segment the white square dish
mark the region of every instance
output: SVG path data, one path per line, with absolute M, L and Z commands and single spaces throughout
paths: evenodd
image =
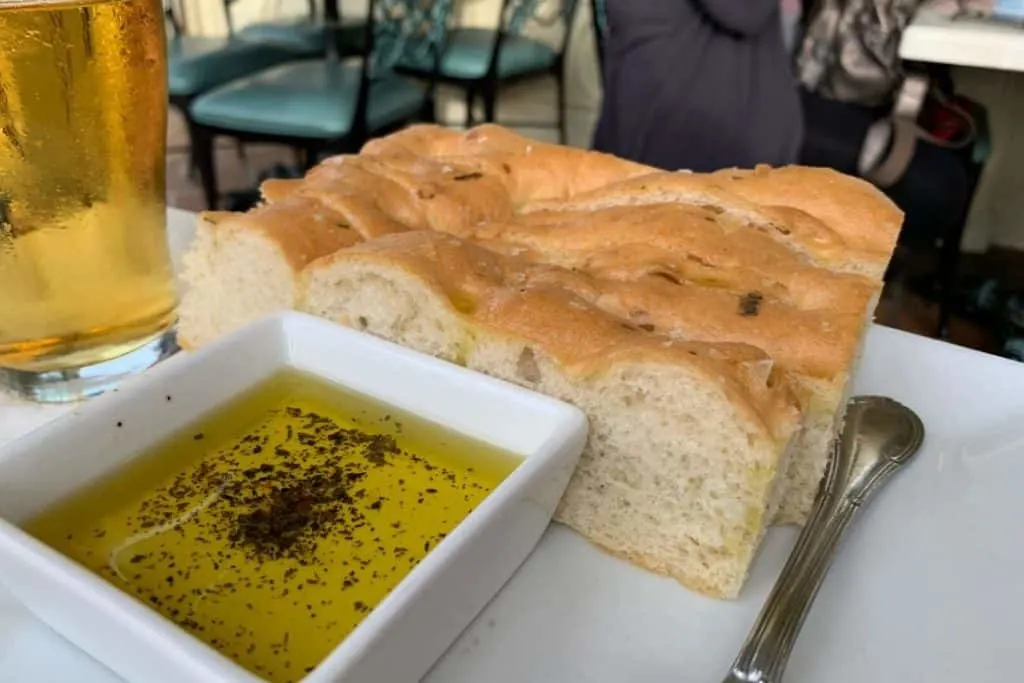
M 21 530 L 18 526 L 57 502 L 119 470 L 125 464 L 286 367 L 298 369 L 432 423 L 523 457 L 522 463 L 411 572 L 303 682 L 336 681 L 378 681 L 390 683 L 419 680 L 528 556 L 547 526 L 586 441 L 586 418 L 571 406 L 301 313 L 281 313 L 256 322 L 198 352 L 180 355 L 6 447 L 0 461 L 0 583 L 56 631 L 127 680 L 149 683 L 251 682 L 260 680 L 136 599 Z

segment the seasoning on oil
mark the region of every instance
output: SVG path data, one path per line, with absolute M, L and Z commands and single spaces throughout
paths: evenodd
M 251 671 L 275 682 L 297 681 L 313 668 L 519 463 L 514 457 L 419 421 L 295 372 L 278 376 L 199 426 L 182 434 L 107 481 L 44 514 L 27 526 L 36 536 L 142 600 Z

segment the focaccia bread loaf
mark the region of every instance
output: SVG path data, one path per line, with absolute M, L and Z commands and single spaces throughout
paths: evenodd
M 833 272 L 813 266 L 762 232 L 747 233 L 730 219 L 704 206 L 660 204 L 579 212 L 531 214 L 528 219 L 508 224 L 488 223 L 462 233 L 493 249 L 594 276 L 603 284 L 596 306 L 680 340 L 745 342 L 765 350 L 785 371 L 791 372 L 798 387 L 805 419 L 783 478 L 784 496 L 775 523 L 801 523 L 809 513 L 834 435 L 840 426 L 850 379 L 859 355 L 863 333 L 877 302 L 879 285 L 864 277 Z M 743 233 L 743 240 L 734 239 L 738 230 Z
M 565 271 L 541 267 L 435 232 L 409 232 L 375 240 L 317 260 L 305 270 L 303 310 L 570 402 L 587 412 L 591 429 L 590 440 L 556 516 L 600 546 L 705 593 L 726 598 L 737 596 L 779 496 L 777 472 L 783 465 L 800 416 L 786 380 L 763 351 L 743 344 L 676 342 L 593 307 L 589 285 Z
M 852 379 L 902 217 L 885 197 L 865 183 L 821 168 L 731 169 L 712 174 L 667 173 L 598 153 L 535 142 L 489 124 L 461 133 L 434 126 L 416 126 L 368 144 L 361 153 L 328 159 L 299 181 L 269 181 L 262 186 L 265 204 L 245 214 L 204 214 L 187 260 L 179 336 L 186 347 L 199 346 L 262 314 L 288 307 L 314 311 L 418 349 L 577 402 L 598 425 L 584 461 L 592 465 L 572 483 L 558 517 L 607 549 L 713 595 L 733 595 L 743 578 L 765 523 L 803 523 L 808 513 L 843 413 Z M 759 489 L 734 468 L 727 487 L 716 464 L 707 486 L 691 484 L 696 460 L 668 455 L 679 443 L 706 443 L 686 396 L 672 394 L 668 378 L 715 394 L 723 428 L 750 435 L 751 406 L 798 406 L 802 416 L 792 437 L 762 416 L 775 441 L 736 442 L 724 456 L 732 467 L 746 461 L 767 479 Z M 620 478 L 642 482 L 662 505 L 669 489 L 683 497 L 657 523 L 675 520 L 678 528 L 639 535 L 641 548 L 627 538 L 653 519 L 629 510 L 637 502 Z M 729 535 L 705 535 L 707 503 L 737 481 L 744 482 L 724 504 Z M 645 420 L 665 427 L 648 443 L 640 433 L 619 432 L 611 446 L 601 434 Z M 739 534 L 739 509 L 751 514 L 749 533 Z M 715 362 L 685 360 L 683 347 Z M 620 380 L 637 391 L 624 395 L 612 385 Z M 657 344 L 667 344 L 656 358 L 648 355 Z
M 206 212 L 198 218 L 195 237 L 183 259 L 182 280 L 185 286 L 179 308 L 178 339 L 183 348 L 197 348 L 268 313 L 295 308 L 299 299 L 297 274 L 306 265 L 317 258 L 362 241 L 362 235 L 349 227 L 345 217 L 313 201 L 296 196 L 280 203 L 260 206 L 248 213 Z

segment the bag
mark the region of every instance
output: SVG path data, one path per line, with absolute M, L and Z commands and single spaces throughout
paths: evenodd
M 978 137 L 977 124 L 968 110 L 968 99 L 945 94 L 921 74 L 910 74 L 904 78 L 889 117 L 880 118 L 870 127 L 864 140 L 858 164 L 858 174 L 882 188 L 892 187 L 902 178 L 914 155 L 917 145 L 922 141 L 935 146 L 956 150 L 963 150 L 973 146 Z
M 800 82 L 810 91 L 830 99 L 872 107 L 884 105 L 892 101 L 903 80 L 899 48 L 903 33 L 921 4 L 921 0 L 819 0 L 806 16 L 806 31 L 797 60 L 797 72 Z
M 902 178 L 920 141 L 947 148 L 964 149 L 972 145 L 977 136 L 976 125 L 972 117 L 958 101 L 934 86 L 925 75 L 905 72 L 899 54 L 899 46 L 904 31 L 921 4 L 921 0 L 819 0 L 814 7 L 807 10 L 805 35 L 797 61 L 797 75 L 804 88 L 824 98 L 868 108 L 891 107 L 890 114 L 881 118 L 870 127 L 863 142 L 858 162 L 859 174 L 882 188 L 891 187 Z

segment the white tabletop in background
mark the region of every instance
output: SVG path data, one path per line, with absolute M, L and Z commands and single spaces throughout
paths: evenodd
M 866 356 L 856 383 L 858 393 L 887 393 L 917 410 L 928 428 L 928 439 L 917 463 L 895 480 L 853 529 L 821 593 L 793 655 L 786 682 L 873 683 L 1000 683 L 1017 677 L 1019 635 L 1024 632 L 1024 547 L 1018 540 L 1024 512 L 1024 454 L 1024 365 L 876 326 L 870 334 Z M 719 681 L 778 572 L 793 537 L 792 530 L 772 530 L 742 599 L 732 604 L 705 599 L 601 553 L 564 528 L 554 525 L 525 565 L 432 672 L 430 683 L 666 683 Z M 118 683 L 116 676 L 71 646 L 0 591 L 0 683 Z M 0 399 L 0 441 L 9 440 L 67 409 L 20 405 Z M 172 213 L 172 241 L 178 250 L 192 232 L 189 214 Z
M 902 59 L 1004 71 L 1024 72 L 1024 29 L 1012 25 L 968 19 L 951 20 L 926 9 L 919 12 L 905 31 L 900 46 L 900 55 Z

